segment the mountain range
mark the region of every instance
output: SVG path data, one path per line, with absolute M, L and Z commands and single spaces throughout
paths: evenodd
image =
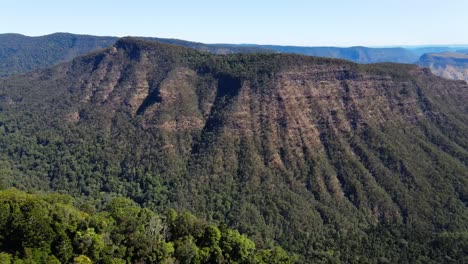
M 28 71 L 35 69 L 48 67 L 61 62 L 69 61 L 78 56 L 94 51 L 112 46 L 118 39 L 117 37 L 107 37 L 61 33 L 56 33 L 38 37 L 30 37 L 18 34 L 0 34 L 0 77 Z M 208 52 L 219 54 L 238 53 L 261 52 L 266 52 L 266 49 L 251 47 L 245 47 L 233 45 L 211 45 L 175 39 L 151 38 L 141 38 L 149 40 L 184 46 Z
M 299 255 L 298 262 L 417 263 L 466 262 L 468 219 L 468 114 L 468 84 L 463 81 L 448 80 L 437 77 L 428 70 L 415 65 L 394 63 L 358 64 L 344 60 L 271 52 L 237 53 L 217 50 L 214 54 L 176 45 L 134 38 L 121 38 L 113 45 L 49 68 L 36 70 L 0 79 L 0 137 L 1 185 L 29 190 L 64 191 L 73 196 L 95 198 L 107 193 L 128 197 L 142 206 L 159 211 L 169 208 L 188 211 L 208 221 L 223 222 L 247 235 L 261 248 L 279 244 L 288 251 Z M 85 47 L 101 47 L 101 42 L 92 42 Z M 68 60 L 65 53 L 58 61 Z
M 464 80 L 468 82 L 468 50 L 464 53 L 459 52 L 457 53 L 452 52 L 436 53 L 429 53 L 422 56 L 418 62 L 419 65 L 430 68 L 433 73 L 439 76 L 450 79 L 460 80 Z
M 62 62 L 69 61 L 75 57 L 81 55 L 113 45 L 119 39 L 115 37 L 104 37 L 63 33 L 57 33 L 39 37 L 30 37 L 17 34 L 0 34 L 0 77 L 28 71 L 39 68 L 44 68 Z M 452 52 L 461 52 L 468 47 L 458 46 L 430 46 L 373 48 L 365 47 L 350 47 L 346 48 L 334 47 L 312 47 L 242 44 L 207 44 L 175 39 L 141 37 L 141 39 L 183 46 L 216 54 L 249 53 L 290 53 L 313 56 L 344 59 L 359 63 L 367 63 L 390 62 L 417 64 L 427 67 L 424 54 L 430 53 L 434 54 Z M 431 68 L 435 74 L 447 78 L 464 79 L 466 67 L 449 64 L 444 74 L 440 69 Z M 454 61 L 445 61 L 449 63 Z

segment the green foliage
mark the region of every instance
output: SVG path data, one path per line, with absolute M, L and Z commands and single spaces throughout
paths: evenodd
M 273 264 L 277 264 L 281 263 L 285 264 L 289 263 L 290 264 L 295 263 L 295 258 L 291 258 L 291 256 L 285 251 L 282 248 L 278 247 L 272 248 L 274 249 L 261 250 L 256 258 L 258 263 Z
M 0 264 L 11 264 L 13 259 L 13 256 L 10 254 L 4 252 L 0 252 Z
M 220 229 L 187 213 L 183 213 L 171 219 L 162 218 L 151 210 L 137 206 L 134 202 L 124 198 L 115 198 L 106 205 L 107 210 L 89 215 L 75 208 L 71 197 L 61 194 L 33 195 L 14 189 L 0 191 L 1 220 L 0 225 L 0 263 L 38 263 L 109 263 L 169 263 L 177 261 L 181 263 L 255 263 L 255 259 L 265 259 L 263 251 L 256 250 L 253 242 L 238 232 L 227 228 Z M 276 260 L 285 262 L 293 260 L 285 253 Z M 170 214 L 176 214 L 172 210 Z
M 468 150 L 466 103 L 466 84 L 436 78 L 413 65 L 387 64 L 360 65 L 338 60 L 279 54 L 234 54 L 217 56 L 181 47 L 125 38 L 109 49 L 82 57 L 56 68 L 0 80 L 0 181 L 4 188 L 15 187 L 25 190 L 61 191 L 73 196 L 75 200 L 60 195 L 29 202 L 24 211 L 10 208 L 11 204 L 2 204 L 1 225 L 8 223 L 10 213 L 20 220 L 14 226 L 22 229 L 16 239 L 7 228 L 0 233 L 1 239 L 10 239 L 16 257 L 26 257 L 26 247 L 45 254 L 29 254 L 33 259 L 53 255 L 65 263 L 81 253 L 105 263 L 121 260 L 129 262 L 172 262 L 178 257 L 195 262 L 252 261 L 274 262 L 269 258 L 283 258 L 282 251 L 270 249 L 278 244 L 290 252 L 297 253 L 299 262 L 345 263 L 388 262 L 443 262 L 448 258 L 458 260 L 463 256 L 463 239 L 441 238 L 440 234 L 463 234 L 468 228 L 467 202 L 468 198 Z M 33 217 L 44 233 L 29 227 L 22 217 Z M 229 231 L 221 226 L 214 227 L 199 219 L 226 224 L 240 232 Z M 49 221 L 57 219 L 66 225 L 51 225 Z M 192 212 L 178 214 L 169 208 Z M 451 247 L 444 247 L 436 241 L 446 241 Z M 44 212 L 57 211 L 58 217 Z M 251 243 L 240 233 L 248 236 L 256 246 Z
M 234 262 L 245 262 L 251 254 L 255 249 L 255 244 L 244 236 L 239 234 L 238 230 L 232 230 L 226 229 L 228 230 L 224 230 L 222 238 L 220 242 L 221 247 L 225 253 L 226 260 Z
M 76 264 L 90 264 L 92 263 L 91 258 L 90 260 L 87 256 L 81 255 L 79 256 L 78 256 L 73 259 L 73 263 Z

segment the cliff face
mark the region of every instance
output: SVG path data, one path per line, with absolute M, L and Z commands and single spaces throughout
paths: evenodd
M 433 54 L 424 54 L 419 60 L 418 64 L 425 67 L 429 67 L 433 73 L 439 76 L 450 79 L 468 81 L 468 55 L 463 53 L 437 53 Z
M 15 178 L 4 177 L 5 183 L 25 188 L 30 187 L 69 191 L 73 194 L 96 196 L 103 191 L 126 195 L 147 206 L 161 208 L 169 205 L 188 210 L 209 219 L 222 219 L 261 242 L 278 241 L 288 249 L 310 257 L 327 247 L 325 241 L 336 239 L 333 229 L 349 234 L 358 234 L 379 223 L 401 223 L 435 231 L 465 228 L 468 196 L 468 159 L 467 116 L 468 88 L 467 83 L 441 79 L 416 66 L 393 64 L 358 65 L 346 61 L 291 55 L 263 54 L 211 55 L 180 47 L 131 39 L 121 39 L 115 46 L 50 69 L 0 80 L 0 97 L 2 137 L 2 154 Z M 343 256 L 350 253 L 342 249 Z

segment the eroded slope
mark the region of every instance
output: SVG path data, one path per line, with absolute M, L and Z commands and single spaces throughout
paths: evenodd
M 368 257 L 368 252 L 388 245 L 372 242 L 370 230 L 376 226 L 391 224 L 424 233 L 428 237 L 441 231 L 452 232 L 466 230 L 468 192 L 467 83 L 438 78 L 416 66 L 393 64 L 359 65 L 344 61 L 292 55 L 264 54 L 211 55 L 180 47 L 131 39 L 121 39 L 114 47 L 83 57 L 51 69 L 1 80 L 0 87 L 2 166 L 4 171 L 3 184 L 21 187 L 66 190 L 75 195 L 94 195 L 104 191 L 126 195 L 147 206 L 161 208 L 171 206 L 190 210 L 208 219 L 223 220 L 251 236 L 260 244 L 278 241 L 285 247 L 311 259 L 335 258 L 350 262 L 355 256 Z M 377 252 L 394 261 L 409 260 L 417 251 L 402 256 L 389 249 L 387 253 Z

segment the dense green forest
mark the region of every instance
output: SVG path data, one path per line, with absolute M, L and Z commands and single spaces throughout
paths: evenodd
M 271 254 L 284 254 L 272 248 L 277 245 L 298 256 L 297 262 L 316 263 L 461 263 L 467 261 L 468 203 L 468 146 L 467 83 L 438 78 L 414 65 L 388 64 L 360 65 L 340 60 L 281 54 L 246 54 L 214 55 L 177 46 L 126 38 L 118 41 L 113 47 L 81 57 L 53 68 L 0 79 L 0 183 L 5 188 L 14 187 L 23 190 L 64 191 L 78 200 L 99 200 L 104 195 L 130 198 L 143 208 L 164 212 L 172 208 L 180 212 L 189 211 L 199 218 L 214 223 L 225 223 L 251 239 L 257 248 L 271 250 Z M 113 257 L 134 261 L 133 256 L 118 255 L 117 251 Z M 34 256 L 24 250 L 18 247 L 19 257 Z M 205 246 L 193 240 L 200 253 Z M 74 258 L 82 251 L 73 248 Z M 95 234 L 104 235 L 95 227 Z M 106 208 L 97 206 L 98 213 Z
M 279 247 L 268 249 L 257 249 L 254 243 L 244 235 L 223 225 L 217 226 L 203 221 L 188 213 L 177 214 L 174 210 L 170 209 L 163 214 L 158 214 L 148 209 L 142 208 L 132 201 L 124 198 L 112 198 L 107 200 L 77 201 L 68 195 L 56 193 L 50 194 L 30 194 L 14 189 L 0 191 L 0 264 L 13 263 L 294 263 L 295 259 Z

